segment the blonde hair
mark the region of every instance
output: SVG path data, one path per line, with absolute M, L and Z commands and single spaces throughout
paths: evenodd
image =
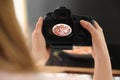
M 31 69 L 35 66 L 34 65 L 32 58 L 31 58 L 29 50 L 25 42 L 25 40 L 21 31 L 21 29 L 16 19 L 15 13 L 14 11 L 13 0 L 0 0 L 0 70 L 4 70 L 3 69 L 7 70 L 7 69 L 11 70 L 15 70 L 24 69 L 24 70 Z

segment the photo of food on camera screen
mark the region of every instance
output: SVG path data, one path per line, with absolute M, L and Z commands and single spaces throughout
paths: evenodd
M 57 24 L 52 28 L 52 32 L 57 36 L 64 37 L 70 35 L 72 31 L 71 27 L 69 25 L 60 23 L 61 24 Z

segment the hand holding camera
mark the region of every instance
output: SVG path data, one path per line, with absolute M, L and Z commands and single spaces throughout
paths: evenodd
M 71 15 L 71 14 L 69 10 L 64 8 L 61 8 L 56 10 L 55 9 L 54 13 L 49 13 L 44 19 L 39 19 L 37 25 L 36 24 L 36 29 L 34 30 L 32 38 L 33 38 L 32 43 L 33 44 L 32 48 L 33 56 L 34 54 L 33 59 L 38 60 L 41 66 L 41 62 L 44 65 L 50 57 L 50 53 L 46 47 L 46 44 L 52 48 L 63 49 L 68 49 L 72 48 L 73 45 L 86 46 L 91 46 L 92 44 L 92 55 L 94 59 L 95 65 L 94 74 L 93 79 L 96 80 L 112 80 L 112 71 L 111 64 L 109 56 L 109 54 L 106 43 L 104 37 L 103 31 L 101 27 L 98 24 L 98 23 L 91 18 L 90 18 L 83 16 L 75 16 Z M 94 22 L 94 26 L 92 25 Z M 66 13 L 65 15 L 63 14 Z M 104 75 L 103 73 L 104 70 Z M 43 21 L 43 25 L 42 23 Z M 63 13 L 60 13 L 61 12 Z M 35 34 L 36 33 L 38 34 Z

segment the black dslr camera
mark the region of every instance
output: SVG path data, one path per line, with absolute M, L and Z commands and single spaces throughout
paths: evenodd
M 61 49 L 59 50 L 66 49 L 73 49 L 71 48 L 75 45 L 76 46 L 91 46 L 92 44 L 91 40 L 91 36 L 89 32 L 80 25 L 80 20 L 84 20 L 89 21 L 92 25 L 93 23 L 93 19 L 90 17 L 82 16 L 72 15 L 70 10 L 65 7 L 61 7 L 57 9 L 53 12 L 47 13 L 47 14 L 44 18 L 42 30 L 44 36 L 46 41 L 47 47 L 50 47 L 52 49 Z

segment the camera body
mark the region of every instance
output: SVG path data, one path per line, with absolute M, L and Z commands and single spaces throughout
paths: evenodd
M 66 49 L 72 49 L 73 46 L 92 46 L 91 36 L 89 32 L 80 25 L 80 20 L 84 20 L 89 21 L 92 25 L 93 23 L 93 19 L 91 17 L 85 16 L 79 16 L 71 14 L 71 11 L 65 7 L 61 7 L 55 10 L 53 11 L 55 12 L 46 13 L 48 14 L 44 17 L 42 31 L 43 35 L 45 38 L 47 47 L 49 47 L 53 49 L 61 49 L 59 50 Z

